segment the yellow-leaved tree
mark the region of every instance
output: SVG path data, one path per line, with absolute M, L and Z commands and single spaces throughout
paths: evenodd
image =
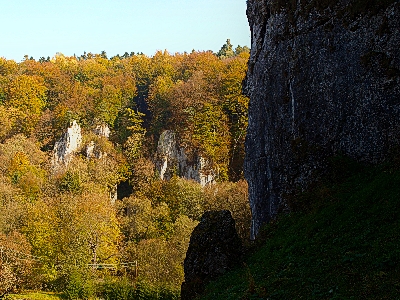
M 13 108 L 17 110 L 15 113 L 17 131 L 29 136 L 39 120 L 42 112 L 46 104 L 46 93 L 47 89 L 45 85 L 42 77 L 36 76 L 19 75 L 9 78 L 5 91 L 5 96 L 4 105 L 9 108 Z

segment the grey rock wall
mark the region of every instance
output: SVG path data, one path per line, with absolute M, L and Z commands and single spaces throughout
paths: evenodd
M 252 34 L 251 56 L 246 80 L 244 84 L 245 93 L 250 97 L 249 112 L 249 122 L 246 144 L 245 175 L 249 184 L 249 195 L 252 212 L 252 235 L 254 239 L 262 224 L 274 218 L 281 209 L 287 209 L 284 194 L 303 189 L 311 182 L 317 180 L 327 166 L 327 158 L 340 153 L 361 161 L 375 163 L 385 160 L 390 149 L 400 144 L 400 1 L 371 2 L 381 3 L 373 7 L 361 7 L 360 1 L 331 1 L 332 5 L 313 7 L 318 1 L 273 1 L 248 0 L 247 14 Z

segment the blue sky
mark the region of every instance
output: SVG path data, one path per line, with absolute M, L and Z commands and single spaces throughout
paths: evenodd
M 209 50 L 218 51 L 228 37 L 234 46 L 250 46 L 250 32 L 245 13 L 246 7 L 246 0 L 96 0 L 0 0 L 0 56 L 20 62 L 25 54 L 37 59 L 48 56 L 52 57 L 58 52 L 68 55 L 80 55 L 85 52 L 100 53 L 103 49 L 110 56 L 127 52 L 142 52 L 148 55 L 152 55 L 158 50 L 167 50 L 172 53 L 196 50 Z

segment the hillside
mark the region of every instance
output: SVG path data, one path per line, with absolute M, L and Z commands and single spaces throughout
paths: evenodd
M 376 167 L 362 166 L 347 159 L 336 158 L 333 164 L 332 172 L 321 182 L 308 191 L 292 199 L 291 205 L 296 207 L 292 213 L 280 216 L 276 221 L 265 226 L 260 233 L 260 240 L 254 245 L 254 249 L 248 253 L 245 264 L 208 286 L 206 294 L 202 299 L 397 299 L 400 292 L 400 209 L 400 173 L 399 164 L 387 164 Z
M 183 279 L 183 262 L 191 233 L 204 211 L 214 209 L 232 209 L 241 238 L 248 239 L 250 216 L 247 198 L 247 184 L 243 179 L 244 139 L 247 122 L 248 98 L 241 93 L 249 55 L 247 47 L 233 47 L 228 40 L 219 52 L 168 53 L 159 51 L 150 57 L 134 53 L 108 58 L 105 52 L 68 57 L 58 52 L 53 58 L 35 60 L 26 58 L 21 62 L 0 58 L 0 298 L 10 293 L 20 293 L 26 290 L 54 292 L 70 299 L 134 297 L 177 299 Z
M 398 160 L 393 159 L 393 152 L 398 159 L 400 110 L 399 18 L 400 10 L 399 1 L 317 1 L 306 0 L 294 1 L 268 1 L 248 0 L 247 15 L 252 34 L 252 45 L 244 91 L 249 97 L 249 120 L 246 139 L 244 168 L 249 187 L 249 200 L 252 213 L 251 237 L 255 240 L 254 248 L 248 252 L 245 264 L 207 287 L 204 299 L 398 299 L 400 286 L 398 265 L 400 258 L 399 245 L 400 179 Z

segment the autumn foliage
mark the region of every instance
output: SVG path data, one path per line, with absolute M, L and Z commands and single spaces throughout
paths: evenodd
M 91 298 L 99 290 L 103 298 L 116 287 L 128 286 L 137 292 L 145 286 L 156 293 L 175 295 L 183 279 L 183 263 L 191 232 L 206 209 L 230 209 L 236 219 L 238 232 L 245 241 L 248 237 L 250 215 L 247 200 L 247 185 L 243 178 L 244 141 L 247 124 L 248 99 L 240 93 L 249 55 L 247 47 L 239 47 L 234 51 L 227 43 L 217 55 L 210 51 L 172 54 L 161 50 L 151 57 L 134 53 L 108 58 L 105 53 L 68 57 L 59 53 L 51 59 L 26 59 L 19 63 L 0 57 L 0 296 L 23 289 L 43 289 L 61 291 L 68 298 Z M 179 146 L 185 148 L 187 155 L 204 157 L 215 172 L 217 183 L 203 188 L 199 183 L 174 176 L 168 181 L 160 180 L 154 166 L 158 139 L 163 130 L 174 130 Z M 68 165 L 56 171 L 51 165 L 52 149 L 72 120 L 78 121 L 83 131 L 83 142 Z M 117 186 L 124 185 L 130 187 L 126 197 L 111 201 L 110 196 Z M 93 133 L 97 125 L 106 125 L 112 130 L 109 138 L 101 137 Z M 124 262 L 138 262 L 138 270 L 122 268 Z M 88 145 L 93 147 L 95 155 L 87 156 Z M 111 271 L 100 266 L 114 266 Z

